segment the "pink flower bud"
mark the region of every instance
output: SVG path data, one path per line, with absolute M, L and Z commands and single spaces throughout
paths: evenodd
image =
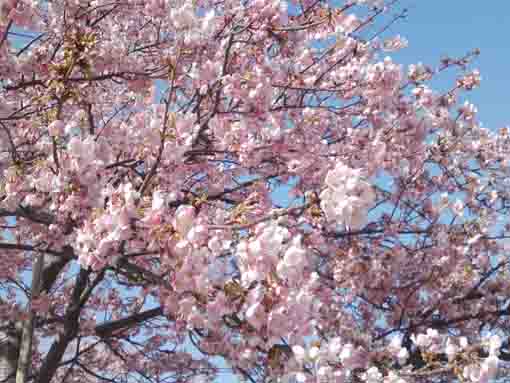
M 193 221 L 195 217 L 195 208 L 190 205 L 180 205 L 175 214 L 174 223 L 175 228 L 181 236 L 185 237 L 189 231 L 192 225 Z
M 57 120 L 53 122 L 48 126 L 48 129 L 50 136 L 54 136 L 52 137 L 63 135 L 65 127 L 65 125 L 63 121 L 61 120 Z

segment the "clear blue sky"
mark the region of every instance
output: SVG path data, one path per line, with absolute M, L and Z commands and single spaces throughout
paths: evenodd
M 479 118 L 485 128 L 496 129 L 510 123 L 510 98 L 506 92 L 510 87 L 510 44 L 508 36 L 508 29 L 510 25 L 510 2 L 504 0 L 483 2 L 472 0 L 430 0 L 426 1 L 414 0 L 403 0 L 402 2 L 409 10 L 407 19 L 397 24 L 390 30 L 407 38 L 409 42 L 409 47 L 395 55 L 395 60 L 405 64 L 421 61 L 425 64 L 435 64 L 442 55 L 459 56 L 477 47 L 482 51 L 474 65 L 480 70 L 482 78 L 481 87 L 468 94 L 469 100 L 478 106 Z

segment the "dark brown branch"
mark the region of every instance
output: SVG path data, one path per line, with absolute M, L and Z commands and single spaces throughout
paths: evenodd
M 164 316 L 163 307 L 158 307 L 153 309 L 152 309 L 138 313 L 132 315 L 118 320 L 106 322 L 96 326 L 95 331 L 98 336 L 102 338 L 107 338 L 112 336 L 117 332 L 123 331 L 128 329 L 141 323 L 160 316 Z
M 69 343 L 77 336 L 79 329 L 79 319 L 82 306 L 82 296 L 87 290 L 88 279 L 92 271 L 81 268 L 76 278 L 76 284 L 72 294 L 72 297 L 65 314 L 63 332 L 59 334 L 57 338 L 50 348 L 42 364 L 38 374 L 35 379 L 35 383 L 50 383 L 57 370 Z
M 27 219 L 35 223 L 39 223 L 43 224 L 48 225 L 52 224 L 54 222 L 54 218 L 51 214 L 44 212 L 37 211 L 30 206 L 26 207 L 19 206 L 15 211 L 0 208 L 0 217 L 19 217 Z
M 1 39 L 0 40 L 0 50 L 3 44 L 6 40 L 10 29 L 13 23 L 13 22 L 12 18 L 8 23 L 4 32 Z
M 16 53 L 17 58 L 18 57 L 31 47 L 31 46 L 42 38 L 45 34 L 46 33 L 41 33 L 40 35 L 34 38 L 27 44 Z

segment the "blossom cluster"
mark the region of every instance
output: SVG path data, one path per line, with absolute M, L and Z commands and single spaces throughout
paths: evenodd
M 503 350 L 508 313 L 508 265 L 510 150 L 510 129 L 491 130 L 481 127 L 477 108 L 464 94 L 480 86 L 480 72 L 471 69 L 475 54 L 441 60 L 436 66 L 417 63 L 404 68 L 391 53 L 407 47 L 408 41 L 388 28 L 405 14 L 397 1 L 227 0 L 223 1 L 111 0 L 9 0 L 0 3 L 0 184 L 1 256 L 0 319 L 12 327 L 26 318 L 25 296 L 36 312 L 32 368 L 36 380 L 95 382 L 107 370 L 115 380 L 214 381 L 219 357 L 246 380 L 259 383 L 267 380 L 387 383 L 411 383 L 426 378 L 484 383 L 495 377 L 502 360 L 510 358 Z M 40 296 L 28 295 L 27 278 L 38 255 L 45 254 Z M 456 71 L 449 81 L 436 81 L 443 73 Z M 68 364 L 65 350 L 73 350 L 73 363 Z
M 349 167 L 342 162 L 338 162 L 333 169 L 328 172 L 325 180 L 326 188 L 320 193 L 321 207 L 328 221 L 338 224 L 343 225 L 355 230 L 360 228 L 366 223 L 368 211 L 375 202 L 375 194 L 372 186 L 368 183 L 363 175 L 363 169 L 353 169 Z
M 408 382 L 419 376 L 423 371 L 408 369 L 407 362 L 410 355 L 408 349 L 402 346 L 402 339 L 397 336 L 380 349 L 368 350 L 343 341 L 341 337 L 334 337 L 326 341 L 314 342 L 304 346 L 296 345 L 292 347 L 292 358 L 288 361 L 286 366 L 287 372 L 281 382 L 290 382 L 294 379 L 298 382 L 329 382 L 342 383 L 350 381 L 355 375 L 362 381 L 368 383 L 403 383 Z M 461 337 L 455 340 L 433 329 L 429 329 L 425 332 L 411 337 L 418 353 L 437 355 L 446 355 L 448 359 L 448 364 L 435 367 L 444 374 L 474 383 L 487 383 L 497 377 L 499 361 L 498 357 L 502 343 L 501 338 L 497 335 L 492 335 L 477 348 L 488 348 L 488 355 L 475 363 L 469 362 L 476 345 L 469 345 L 467 338 Z M 389 361 L 383 369 L 380 364 L 384 360 Z M 425 371 L 429 374 L 433 371 L 426 366 Z

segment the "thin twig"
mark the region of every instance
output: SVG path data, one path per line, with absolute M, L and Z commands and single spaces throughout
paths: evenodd
M 1 49 L 4 42 L 5 41 L 6 41 L 8 33 L 9 33 L 9 29 L 10 29 L 13 23 L 13 22 L 12 18 L 8 23 L 6 28 L 0 40 L 0 49 Z

